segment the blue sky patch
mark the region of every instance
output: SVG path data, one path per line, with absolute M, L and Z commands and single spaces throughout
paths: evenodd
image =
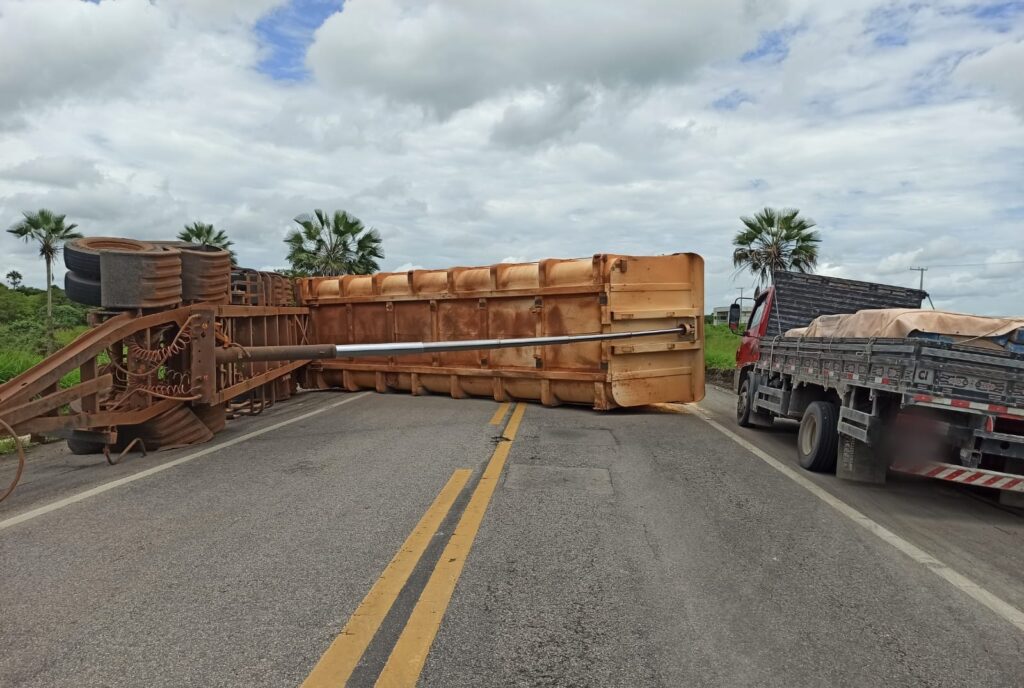
M 912 76 L 905 89 L 906 105 L 916 106 L 951 98 L 949 86 L 951 77 L 956 68 L 962 60 L 971 53 L 964 51 L 951 51 L 918 69 Z
M 753 96 L 739 89 L 735 89 L 713 101 L 711 104 L 714 109 L 731 111 L 736 109 L 745 102 L 755 103 Z
M 801 25 L 783 27 L 779 29 L 761 33 L 757 47 L 741 56 L 741 62 L 750 62 L 761 61 L 772 64 L 776 64 L 785 60 L 789 52 L 789 41 L 804 28 Z
M 1009 2 L 1001 2 L 989 3 L 972 6 L 968 11 L 974 18 L 985 26 L 1000 33 L 1005 33 L 1013 30 L 1015 26 L 1020 25 L 1024 15 L 1024 0 L 1017 0 Z
M 306 51 L 312 41 L 314 32 L 328 17 L 342 9 L 343 0 L 291 0 L 288 4 L 271 11 L 257 22 L 254 29 L 257 38 L 267 52 L 267 56 L 256 66 L 259 71 L 277 80 L 300 81 L 308 77 L 308 71 L 305 64 Z
M 1008 20 L 1024 13 L 1024 0 L 1013 0 L 1006 2 L 1000 2 L 986 3 L 973 6 L 970 11 L 972 15 L 979 19 L 988 20 Z
M 890 5 L 876 8 L 869 13 L 865 19 L 865 31 L 872 39 L 875 45 L 879 47 L 902 47 L 909 43 L 913 20 L 917 12 L 921 7 L 920 3 L 907 5 Z

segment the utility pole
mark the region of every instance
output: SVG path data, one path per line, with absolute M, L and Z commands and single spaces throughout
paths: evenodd
M 919 290 L 923 291 L 923 285 L 924 273 L 930 268 L 926 267 L 910 267 L 909 270 L 912 271 L 918 271 L 920 276 L 919 281 Z

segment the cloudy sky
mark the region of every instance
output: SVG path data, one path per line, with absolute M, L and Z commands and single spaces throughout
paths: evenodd
M 101 0 L 0 0 L 0 224 L 14 224 L 21 211 L 47 207 L 67 214 L 85 233 L 168 239 L 189 221 L 204 220 L 230 232 L 243 264 L 266 269 L 285 265 L 283 239 L 295 215 L 317 208 L 350 210 L 384 234 L 387 270 L 582 256 L 600 252 L 648 254 L 695 250 L 706 258 L 707 306 L 725 304 L 753 280 L 730 266 L 730 239 L 742 216 L 766 205 L 797 207 L 817 222 L 823 237 L 821 272 L 914 286 L 910 265 L 930 266 L 925 283 L 937 306 L 982 313 L 1024 313 L 1024 2 L 751 0 L 517 0 Z M 6 234 L 0 238 L 3 272 L 13 268 L 41 287 L 43 270 L 32 249 Z

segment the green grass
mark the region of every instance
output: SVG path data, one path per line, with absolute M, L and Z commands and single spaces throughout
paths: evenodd
M 731 370 L 735 368 L 735 354 L 741 343 L 741 338 L 730 331 L 727 325 L 717 325 L 705 324 L 705 364 L 707 368 L 726 370 Z
M 83 325 L 64 329 L 57 329 L 54 336 L 59 348 L 62 348 L 86 331 L 90 329 L 87 325 Z
M 16 451 L 17 447 L 15 440 L 8 436 L 0 438 L 0 455 L 4 455 L 13 453 Z M 27 437 L 22 437 L 22 447 L 27 450 L 29 448 L 36 445 L 29 441 Z
M 0 351 L 0 384 L 6 382 L 43 360 L 43 356 L 34 352 L 8 348 Z M 87 329 L 86 325 L 72 328 L 57 330 L 55 336 L 59 346 L 63 347 Z M 80 378 L 78 370 L 74 370 L 63 377 L 60 382 L 61 387 L 65 388 L 78 383 Z
M 9 348 L 0 351 L 0 384 L 8 381 L 43 360 L 44 356 L 28 351 Z M 65 346 L 87 329 L 87 326 L 77 326 L 72 328 L 60 329 L 55 332 L 55 339 L 60 347 Z M 60 383 L 60 388 L 66 388 L 80 383 L 80 371 L 75 369 L 61 378 Z M 14 452 L 16 447 L 14 439 L 8 436 L 0 437 L 0 456 Z M 30 445 L 26 440 L 24 443 L 26 448 Z

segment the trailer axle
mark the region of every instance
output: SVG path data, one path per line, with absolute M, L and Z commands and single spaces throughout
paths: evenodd
M 526 338 L 459 340 L 443 342 L 410 342 L 336 345 L 330 344 L 250 347 L 232 346 L 217 349 L 216 363 L 260 361 L 310 360 L 375 356 L 396 356 L 458 351 L 483 350 L 535 346 L 547 346 L 668 335 L 686 336 L 693 332 L 693 327 L 687 323 L 673 328 L 611 333 L 597 333 Z

